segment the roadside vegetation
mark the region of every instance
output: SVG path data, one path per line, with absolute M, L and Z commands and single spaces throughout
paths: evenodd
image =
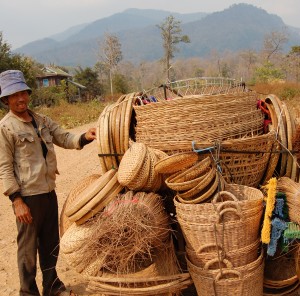
M 180 22 L 170 16 L 161 24 L 157 26 L 161 29 L 162 44 L 164 51 L 164 56 L 159 61 L 141 62 L 138 66 L 123 60 L 122 45 L 117 37 L 113 35 L 107 35 L 103 44 L 99 44 L 99 60 L 93 67 L 81 68 L 82 67 L 68 68 L 61 65 L 53 65 L 71 74 L 75 81 L 85 86 L 86 90 L 79 101 L 71 101 L 69 97 L 76 97 L 76 88 L 68 85 L 67 92 L 64 83 L 58 86 L 37 88 L 36 77 L 44 66 L 30 58 L 12 53 L 10 44 L 4 40 L 0 30 L 0 72 L 10 69 L 18 69 L 23 72 L 27 82 L 33 91 L 31 97 L 31 108 L 38 112 L 48 115 L 64 127 L 71 128 L 97 120 L 105 105 L 116 100 L 123 94 L 147 90 L 157 87 L 168 82 L 197 77 L 215 77 L 234 78 L 239 81 L 245 82 L 247 87 L 264 96 L 270 94 L 275 94 L 282 100 L 287 101 L 297 109 L 299 109 L 300 91 L 300 45 L 293 45 L 288 53 L 283 51 L 284 45 L 287 41 L 288 37 L 284 30 L 270 33 L 266 35 L 260 51 L 246 50 L 234 53 L 225 52 L 221 53 L 215 51 L 205 58 L 193 57 L 182 59 L 175 59 L 175 54 L 179 49 L 179 43 L 194 42 L 187 36 L 181 34 Z M 6 110 L 0 105 L 0 119 L 6 114 Z

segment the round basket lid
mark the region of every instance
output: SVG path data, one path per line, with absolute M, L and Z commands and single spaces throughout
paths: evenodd
M 136 177 L 139 173 L 143 165 L 144 160 L 147 152 L 147 148 L 145 144 L 141 143 L 133 143 L 129 149 L 125 152 L 119 166 L 118 175 L 118 180 L 121 185 L 126 186 L 132 182 Z
M 155 168 L 155 170 L 159 173 L 166 173 L 164 174 L 170 173 L 174 173 L 191 166 L 197 162 L 198 158 L 198 154 L 195 152 L 180 152 L 182 153 L 177 153 L 167 157 L 163 159 L 156 163 Z

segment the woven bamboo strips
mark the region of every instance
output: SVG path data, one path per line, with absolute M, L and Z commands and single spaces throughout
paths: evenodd
M 190 141 L 221 140 L 233 138 L 241 138 L 247 136 L 254 136 L 262 133 L 263 124 L 263 120 L 261 111 L 256 109 L 256 99 L 255 95 L 244 94 L 240 96 L 228 96 L 224 95 L 214 96 L 208 96 L 186 97 L 170 101 L 154 103 L 143 106 L 134 106 L 137 123 L 135 128 L 136 136 L 136 141 L 143 142 L 151 147 L 163 150 L 162 146 L 166 147 L 173 142 L 177 142 L 178 146 L 183 141 Z

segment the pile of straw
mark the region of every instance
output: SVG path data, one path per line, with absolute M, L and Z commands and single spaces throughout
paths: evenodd
M 64 248 L 62 248 L 68 263 L 76 269 L 77 271 L 86 275 L 97 275 L 101 269 L 106 269 L 115 273 L 132 273 L 149 266 L 152 262 L 152 258 L 154 249 L 163 249 L 170 235 L 169 217 L 164 209 L 161 197 L 157 194 L 140 192 L 134 194 L 131 190 L 125 194 L 121 194 L 108 205 L 105 209 L 92 219 L 84 224 L 76 227 L 83 227 L 89 230 L 89 238 L 84 240 L 86 242 L 77 248 L 73 248 L 74 252 L 64 252 Z M 79 230 L 70 227 L 66 232 L 62 238 L 63 242 L 64 236 L 73 237 L 68 232 L 74 230 L 78 233 Z M 71 237 L 68 244 L 72 244 Z M 76 239 L 78 242 L 78 234 Z

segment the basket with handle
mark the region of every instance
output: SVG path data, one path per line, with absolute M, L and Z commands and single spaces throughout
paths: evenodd
M 260 224 L 263 211 L 258 215 L 245 219 L 242 215 L 238 221 L 222 222 L 222 217 L 225 213 L 225 211 L 219 215 L 219 219 L 218 223 L 210 223 L 204 224 L 187 222 L 179 217 L 178 216 L 178 221 L 181 227 L 187 246 L 195 250 L 197 250 L 204 245 L 211 243 L 221 244 L 223 249 L 226 251 L 231 250 L 235 250 L 246 246 L 256 241 L 259 235 Z M 231 210 L 238 214 L 236 209 L 225 209 L 227 210 Z
M 255 242 L 245 247 L 235 250 L 229 250 L 223 253 L 221 245 L 211 244 L 207 244 L 203 246 L 197 250 L 193 250 L 187 247 L 186 248 L 186 254 L 188 259 L 196 266 L 203 268 L 207 262 L 219 256 L 228 259 L 232 263 L 233 267 L 237 267 L 245 265 L 257 260 L 260 251 L 261 243 L 259 238 Z
M 263 194 L 260 190 L 256 188 L 243 185 L 233 184 L 229 184 L 225 182 L 224 185 L 224 190 L 226 193 L 219 194 L 221 193 L 219 192 L 215 194 L 211 203 L 192 204 L 182 203 L 177 196 L 174 199 L 176 210 L 186 214 L 195 215 L 195 213 L 202 215 L 204 213 L 207 215 L 216 214 L 217 207 L 224 203 L 228 202 L 228 205 L 233 204 L 230 202 L 238 202 L 239 206 L 241 207 L 242 211 L 247 210 L 252 210 L 255 208 L 261 208 L 263 203 Z
M 198 295 L 202 296 L 221 295 L 246 295 L 250 296 L 263 295 L 263 281 L 264 263 L 262 252 L 258 259 L 246 265 L 239 267 L 233 267 L 230 261 L 224 259 L 220 261 L 216 258 L 211 260 L 205 264 L 204 268 L 200 268 L 192 264 L 187 258 L 188 269 L 194 282 Z
M 176 208 L 176 214 L 178 218 L 187 221 L 185 222 L 198 223 L 215 223 L 218 221 L 220 213 L 224 214 L 223 217 L 223 221 L 227 222 L 236 220 L 242 214 L 244 218 L 248 218 L 252 217 L 256 215 L 261 215 L 261 211 L 263 210 L 263 203 L 261 198 L 260 203 L 257 203 L 255 207 L 248 207 L 247 203 L 239 202 L 235 196 L 231 193 L 226 191 L 222 191 L 217 193 L 216 193 L 211 203 L 211 207 L 207 210 L 209 204 L 202 204 L 197 207 L 195 204 L 195 210 L 191 207 L 187 206 L 183 203 L 179 203 L 175 197 L 174 201 Z M 221 198 L 223 198 L 224 202 L 218 202 L 216 201 Z M 236 209 L 236 211 L 231 210 L 223 211 L 230 208 Z M 236 214 L 239 213 L 239 215 Z

